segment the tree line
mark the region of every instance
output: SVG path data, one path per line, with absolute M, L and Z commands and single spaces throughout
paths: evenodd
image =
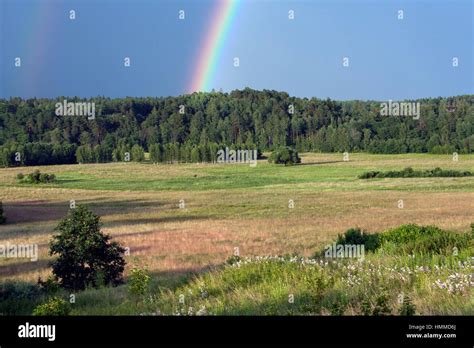
M 430 152 L 435 153 L 472 153 L 474 149 L 474 95 L 459 96 L 450 98 L 431 98 L 415 100 L 421 104 L 421 115 L 419 119 L 403 116 L 381 116 L 379 101 L 339 101 L 290 97 L 287 93 L 267 90 L 258 91 L 247 88 L 226 93 L 215 92 L 205 93 L 196 93 L 174 97 L 113 99 L 101 97 L 86 99 L 64 97 L 53 99 L 29 99 L 13 98 L 0 100 L 0 164 L 7 165 L 19 162 L 24 165 L 87 162 L 105 162 L 120 159 L 135 146 L 135 158 L 142 156 L 138 146 L 146 152 L 157 146 L 161 147 L 157 162 L 182 161 L 213 161 L 203 148 L 210 149 L 214 143 L 221 147 L 230 146 L 252 146 L 262 151 L 271 151 L 280 146 L 290 146 L 298 151 L 331 152 L 356 151 L 378 153 Z M 65 99 L 71 102 L 95 102 L 96 117 L 92 120 L 79 116 L 59 116 L 55 114 L 55 104 Z M 14 161 L 16 152 L 23 154 L 21 161 Z
M 137 144 L 131 146 L 122 142 L 115 148 L 110 147 L 106 144 L 94 145 L 57 144 L 41 143 L 28 143 L 24 145 L 6 145 L 0 148 L 0 167 L 25 166 L 60 164 L 91 163 L 124 162 L 132 161 L 137 162 L 145 161 L 145 149 Z M 148 146 L 149 160 L 154 163 L 215 163 L 218 159 L 218 151 L 224 149 L 226 145 L 209 142 L 204 144 L 192 145 L 187 142 L 183 144 L 176 143 L 168 144 L 152 144 Z M 229 150 L 256 150 L 255 144 L 229 145 Z M 257 158 L 262 158 L 262 153 L 257 150 Z

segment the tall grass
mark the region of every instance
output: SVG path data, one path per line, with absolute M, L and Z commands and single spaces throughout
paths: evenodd
M 377 235 L 378 246 L 365 254 L 365 258 L 351 259 L 329 259 L 316 252 L 316 258 L 305 258 L 297 256 L 266 256 L 242 259 L 236 256 L 228 263 L 205 273 L 188 277 L 178 281 L 160 282 L 160 278 L 155 278 L 150 286 L 138 296 L 130 296 L 128 285 L 115 288 L 88 289 L 77 295 L 77 302 L 72 305 L 72 314 L 89 315 L 93 314 L 112 315 L 132 314 L 153 315 L 396 315 L 400 313 L 435 315 L 474 315 L 474 278 L 471 272 L 471 259 L 474 249 L 473 233 L 458 233 L 447 231 L 431 226 L 405 225 Z M 34 307 L 54 296 L 70 296 L 64 292 L 48 294 L 32 285 L 20 284 L 3 284 L 0 288 L 0 314 L 30 314 Z M 350 229 L 345 235 L 338 236 L 337 242 L 373 241 L 374 236 L 361 238 Z

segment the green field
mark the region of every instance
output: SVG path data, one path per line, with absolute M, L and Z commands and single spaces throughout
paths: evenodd
M 46 278 L 49 274 L 48 243 L 59 220 L 67 214 L 70 200 L 86 205 L 103 218 L 103 230 L 130 250 L 126 275 L 132 266 L 146 267 L 153 277 L 149 295 L 144 299 L 130 298 L 126 286 L 89 290 L 80 294 L 73 310 L 74 314 L 136 314 L 143 313 L 186 314 L 192 306 L 192 315 L 204 305 L 208 314 L 339 314 L 336 303 L 346 303 L 344 314 L 360 314 L 353 304 L 354 298 L 341 299 L 343 283 L 327 285 L 341 291 L 327 292 L 324 298 L 305 297 L 304 303 L 313 303 L 314 307 L 278 305 L 292 292 L 312 294 L 312 285 L 323 275 L 334 274 L 334 279 L 345 278 L 341 270 L 299 269 L 292 263 L 246 264 L 240 271 L 234 266 L 219 268 L 237 250 L 242 258 L 294 254 L 308 258 L 349 228 L 359 227 L 369 232 L 379 232 L 405 224 L 434 225 L 453 232 L 468 232 L 474 220 L 474 178 L 393 178 L 362 180 L 357 177 L 367 171 L 401 170 L 406 167 L 422 170 L 437 168 L 474 171 L 474 155 L 460 155 L 457 163 L 448 155 L 407 154 L 399 155 L 350 154 L 350 161 L 344 162 L 342 154 L 302 154 L 302 164 L 288 167 L 270 164 L 263 160 L 255 167 L 243 164 L 180 164 L 120 163 L 31 167 L 0 169 L 0 198 L 3 202 L 7 223 L 0 226 L 0 243 L 37 243 L 41 249 L 38 262 L 16 259 L 0 259 L 0 276 L 3 280 L 35 283 L 39 276 Z M 473 314 L 472 285 L 462 294 L 438 293 L 436 289 L 429 290 L 436 278 L 444 279 L 454 272 L 469 272 L 456 266 L 453 258 L 443 266 L 437 258 L 422 259 L 420 266 L 434 267 L 438 260 L 443 268 L 440 274 L 430 273 L 407 285 L 391 283 L 389 272 L 370 291 L 385 287 L 389 294 L 391 308 L 395 308 L 397 292 L 410 293 L 419 311 L 426 314 Z M 18 184 L 14 176 L 19 173 L 28 173 L 38 168 L 43 172 L 56 174 L 57 182 L 53 184 Z M 367 258 L 377 267 L 403 266 L 405 256 L 392 256 L 384 262 L 379 254 Z M 176 300 L 183 291 L 192 291 L 192 305 L 181 308 Z M 194 298 L 202 283 L 213 291 L 206 290 L 210 298 Z M 461 252 L 462 262 L 468 262 L 471 249 Z M 246 285 L 244 277 L 257 277 L 251 285 Z M 361 281 L 370 283 L 374 280 L 361 275 Z M 269 274 L 259 281 L 257 275 Z M 360 294 L 369 290 L 359 287 Z M 200 278 L 194 279 L 194 274 L 202 274 Z M 289 209 L 289 200 L 295 204 Z

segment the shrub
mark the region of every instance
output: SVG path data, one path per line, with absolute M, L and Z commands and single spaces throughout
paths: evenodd
M 38 170 L 35 170 L 35 171 L 25 176 L 21 173 L 17 174 L 16 179 L 21 183 L 32 183 L 36 184 L 41 183 L 50 183 L 55 181 L 55 175 L 53 174 L 42 173 Z
M 381 239 L 384 242 L 393 242 L 397 244 L 404 244 L 408 242 L 416 240 L 423 236 L 433 236 L 440 233 L 441 229 L 435 226 L 430 226 L 426 227 L 413 224 L 407 224 L 387 231 L 382 234 Z
M 232 256 L 226 260 L 226 264 L 231 265 L 233 265 L 241 261 L 241 257 L 237 255 L 234 255 Z
M 301 160 L 296 150 L 290 147 L 285 146 L 281 146 L 273 151 L 268 160 L 271 163 L 279 164 L 290 165 L 296 164 L 301 162 Z
M 358 176 L 359 179 L 384 178 L 400 178 L 423 177 L 464 177 L 473 176 L 474 174 L 469 171 L 447 170 L 443 170 L 438 167 L 434 169 L 430 170 L 421 171 L 417 171 L 410 167 L 407 167 L 400 171 L 390 171 L 386 172 L 374 171 L 365 172 Z
M 12 281 L 8 281 L 0 283 L 0 313 L 3 315 L 30 315 L 35 306 L 41 301 L 42 293 L 39 287 L 33 284 L 24 282 Z
M 405 254 L 434 255 L 435 254 L 448 256 L 453 254 L 454 250 L 460 250 L 468 248 L 472 245 L 474 238 L 474 224 L 472 224 L 473 234 L 447 231 L 434 226 L 420 226 L 413 224 L 408 224 L 380 233 L 366 234 L 358 228 L 352 228 L 346 231 L 343 235 L 339 235 L 335 243 L 339 245 L 364 245 L 364 251 L 371 252 L 378 250 L 391 254 L 396 254 L 400 255 Z M 317 258 L 324 256 L 324 251 L 320 251 L 313 256 Z
M 366 299 L 363 299 L 360 305 L 361 314 L 365 316 L 370 316 L 372 311 L 372 306 L 369 298 L 364 298 Z
M 133 268 L 131 271 L 129 282 L 129 290 L 132 295 L 145 295 L 148 289 L 149 283 L 151 278 L 148 274 L 148 272 L 144 269 Z
M 373 252 L 379 248 L 381 244 L 378 233 L 374 233 L 370 234 L 368 233 L 364 233 L 361 229 L 357 228 L 351 228 L 343 234 L 339 234 L 337 240 L 334 242 L 338 245 L 364 245 L 364 252 Z M 321 250 L 320 250 L 313 255 L 314 258 L 318 258 L 325 257 L 326 248 Z
M 18 298 L 16 299 L 25 298 L 30 298 L 39 296 L 41 290 L 36 286 L 32 284 L 28 283 L 16 282 L 5 282 L 0 284 L 0 302 L 4 301 L 10 298 Z
M 50 182 L 49 181 L 49 175 L 45 173 L 41 173 L 39 178 L 39 182 L 44 183 Z
M 1 200 L 0 202 L 0 224 L 2 224 L 6 222 L 6 219 L 4 215 L 3 204 Z
M 60 290 L 60 286 L 59 284 L 54 277 L 48 277 L 45 282 L 40 278 L 38 278 L 37 284 L 42 291 L 47 294 L 53 294 L 59 291 Z
M 67 316 L 71 312 L 71 308 L 70 303 L 58 297 L 53 297 L 45 303 L 37 306 L 34 310 L 32 314 L 35 316 Z
M 382 292 L 382 293 L 378 295 L 376 299 L 374 308 L 371 315 L 376 316 L 389 315 L 391 312 L 390 308 L 388 304 L 388 295 L 384 292 Z
M 389 315 L 391 314 L 391 310 L 388 301 L 389 299 L 386 291 L 382 290 L 382 291 L 375 299 L 375 304 L 371 301 L 370 297 L 365 297 L 360 303 L 360 311 L 362 315 L 366 316 L 370 316 L 370 315 L 374 316 Z
M 39 178 L 39 182 L 42 183 L 49 183 L 54 182 L 55 178 L 55 176 L 56 175 L 52 174 L 41 173 Z
M 359 179 L 365 179 L 376 178 L 378 176 L 380 172 L 378 171 L 368 171 L 370 172 L 366 172 L 360 175 L 359 174 Z
M 338 235 L 338 240 L 337 238 L 336 244 L 362 245 L 364 245 L 364 251 L 374 251 L 380 246 L 379 235 L 376 233 L 372 234 L 364 233 L 361 229 L 357 228 L 352 228 L 347 230 L 344 235 Z
M 28 175 L 29 179 L 30 182 L 34 183 L 38 183 L 40 182 L 40 178 L 41 174 L 39 170 L 37 169 L 32 173 Z
M 329 292 L 323 299 L 323 306 L 329 311 L 331 315 L 336 316 L 343 316 L 349 303 L 347 296 L 343 293 L 339 292 Z
M 125 249 L 115 242 L 110 242 L 110 236 L 103 234 L 100 230 L 100 218 L 82 205 L 68 211 L 68 216 L 61 220 L 56 229 L 60 234 L 53 236 L 50 246 L 50 255 L 59 255 L 57 259 L 52 262 L 53 273 L 61 286 L 67 289 L 82 290 L 87 286 L 98 287 L 102 284 L 107 285 L 116 285 L 121 284 L 125 261 L 122 256 Z
M 467 233 L 460 233 L 443 230 L 434 226 L 420 226 L 413 224 L 403 225 L 397 228 L 385 232 L 380 235 L 381 243 L 386 244 L 393 243 L 396 247 L 396 252 L 400 254 L 404 253 L 411 254 L 415 253 L 420 254 L 443 254 L 447 255 L 452 253 L 454 248 L 461 249 L 469 247 L 472 242 L 472 236 Z
M 412 316 L 416 314 L 416 308 L 414 304 L 412 302 L 410 297 L 404 295 L 402 304 L 398 311 L 399 315 L 406 316 Z

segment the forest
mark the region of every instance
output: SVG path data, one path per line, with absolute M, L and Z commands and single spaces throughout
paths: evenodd
M 153 97 L 139 98 L 131 97 L 116 99 L 97 97 L 88 99 L 65 97 L 50 99 L 29 99 L 13 98 L 0 100 L 0 166 L 103 162 L 129 160 L 140 161 L 144 159 L 144 152 L 150 152 L 150 159 L 154 162 L 214 162 L 217 150 L 227 146 L 238 149 L 257 149 L 261 152 L 270 151 L 280 146 L 290 146 L 301 152 L 360 152 L 392 154 L 397 153 L 472 153 L 474 149 L 474 95 L 439 98 L 418 99 L 410 102 L 419 102 L 421 106 L 420 119 L 404 116 L 383 116 L 380 110 L 382 101 L 337 101 L 326 99 L 290 97 L 287 93 L 267 90 L 258 91 L 248 88 L 227 93 L 218 92 L 196 93 L 174 97 Z M 89 102 L 95 104 L 96 116 L 93 120 L 83 116 L 61 116 L 55 114 L 55 105 L 66 99 L 70 102 Z

